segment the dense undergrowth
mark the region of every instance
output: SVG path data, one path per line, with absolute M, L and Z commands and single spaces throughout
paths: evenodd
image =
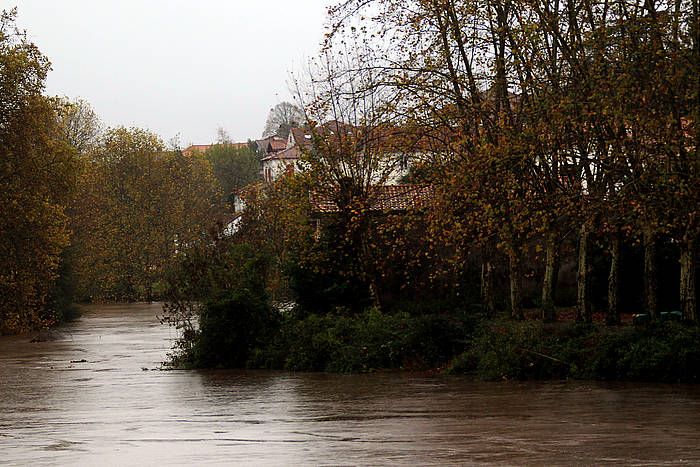
M 414 314 L 403 311 L 384 313 L 373 307 L 354 314 L 341 309 L 325 314 L 308 314 L 297 308 L 280 314 L 255 295 L 243 290 L 211 302 L 202 314 L 200 329 L 189 337 L 192 341 L 176 359 L 176 364 L 183 367 L 247 368 L 356 373 L 384 370 L 425 370 L 467 375 L 486 380 L 519 379 L 584 379 L 689 382 L 700 382 L 700 328 L 676 322 L 654 323 L 642 326 L 608 327 L 567 322 L 553 323 L 491 319 L 473 311 Z
M 518 322 L 499 321 L 484 323 L 474 335 L 465 351 L 451 361 L 447 372 L 455 374 L 473 374 L 485 379 L 589 379 L 679 382 L 700 382 L 700 330 L 696 327 L 674 322 L 654 323 L 642 326 L 608 327 L 570 323 L 544 324 L 536 321 Z

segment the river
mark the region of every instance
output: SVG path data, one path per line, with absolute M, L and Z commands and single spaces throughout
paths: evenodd
M 700 465 L 700 388 L 695 386 L 579 382 L 551 383 L 483 383 L 455 377 L 430 377 L 407 374 L 338 375 L 245 371 L 159 371 L 175 333 L 158 322 L 159 305 L 131 304 L 86 307 L 82 318 L 62 328 L 53 341 L 30 343 L 27 337 L 0 337 L 0 463 L 14 465 L 193 465 L 216 464 L 276 465 L 591 465 L 614 464 L 639 465 Z

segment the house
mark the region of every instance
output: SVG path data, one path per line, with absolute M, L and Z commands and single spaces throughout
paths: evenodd
M 226 236 L 230 236 L 237 232 L 240 227 L 243 213 L 246 208 L 246 201 L 253 199 L 261 194 L 263 186 L 262 182 L 254 182 L 244 187 L 234 191 L 231 195 L 232 201 L 232 211 L 223 224 L 223 234 Z
M 379 216 L 393 214 L 398 214 L 427 209 L 435 197 L 434 187 L 430 185 L 422 185 L 403 184 L 399 185 L 379 185 L 371 186 L 367 195 L 368 211 L 371 216 Z M 340 208 L 333 193 L 315 191 L 310 193 L 309 199 L 311 206 L 311 221 L 315 228 L 314 238 L 320 238 L 322 223 L 326 220 L 332 218 L 341 212 Z
M 267 137 L 260 140 L 256 140 L 255 142 L 258 154 L 262 158 L 271 154 L 278 152 L 287 148 L 287 139 L 274 135 L 273 136 Z
M 297 146 L 292 146 L 290 147 L 278 152 L 270 154 L 262 159 L 262 171 L 263 179 L 268 183 L 278 179 L 285 174 L 290 175 L 295 173 L 295 170 L 298 170 L 297 165 L 301 155 L 301 149 Z
M 262 178 L 268 183 L 278 179 L 284 175 L 292 174 L 299 170 L 298 163 L 303 151 L 307 151 L 311 149 L 312 145 L 312 137 L 311 133 L 302 128 L 295 127 L 290 130 L 288 137 L 284 139 L 277 136 L 270 137 L 259 141 L 258 148 L 264 147 L 265 151 L 262 153 L 261 166 Z
M 304 169 L 298 164 L 303 154 L 319 153 L 319 157 L 324 158 L 323 153 L 332 154 L 334 147 L 348 145 L 351 149 L 337 150 L 340 154 L 355 151 L 355 156 L 339 157 L 337 163 L 348 165 L 347 172 L 353 171 L 349 166 L 356 163 L 368 152 L 373 153 L 377 160 L 372 175 L 372 182 L 391 185 L 399 184 L 408 175 L 411 163 L 419 154 L 416 145 L 412 143 L 413 138 L 409 137 L 407 131 L 398 128 L 384 127 L 358 127 L 335 121 L 330 121 L 311 129 L 304 127 L 291 128 L 284 148 L 280 150 L 272 144 L 274 140 L 268 138 L 262 142 L 268 141 L 265 152 L 261 160 L 261 170 L 263 178 L 266 182 L 271 182 L 287 174 L 292 174 Z
M 400 185 L 376 185 L 371 187 L 367 196 L 369 213 L 385 214 L 406 212 L 426 208 L 434 198 L 436 190 L 430 185 L 421 185 L 404 184 Z M 310 194 L 311 212 L 317 216 L 340 213 L 340 208 L 333 198 L 332 194 L 315 191 Z

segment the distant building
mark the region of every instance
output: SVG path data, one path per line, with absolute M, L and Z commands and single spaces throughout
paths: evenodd
M 258 141 L 258 146 L 261 150 L 261 172 L 263 180 L 270 183 L 284 175 L 296 173 L 302 169 L 299 164 L 302 154 L 311 152 L 314 148 L 314 137 L 329 138 L 331 145 L 335 135 L 350 139 L 366 131 L 338 121 L 329 121 L 311 130 L 303 127 L 291 128 L 283 148 L 279 137 L 273 137 Z M 376 183 L 394 185 L 400 183 L 409 172 L 411 160 L 418 154 L 414 148 L 409 152 L 397 148 L 405 146 L 406 140 L 402 135 L 402 130 L 393 128 L 375 128 L 371 130 L 373 150 L 377 154 L 381 153 L 381 162 L 375 171 Z M 358 150 L 362 145 L 358 144 Z
M 223 143 L 217 143 L 213 144 L 203 144 L 191 145 L 186 148 L 182 151 L 183 155 L 187 156 L 191 156 L 197 153 L 202 154 L 212 147 Z M 224 143 L 228 145 L 235 147 L 237 149 L 241 149 L 249 147 L 247 142 L 237 142 L 235 143 Z

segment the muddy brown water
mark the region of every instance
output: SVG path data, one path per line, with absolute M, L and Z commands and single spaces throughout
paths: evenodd
M 207 464 L 296 465 L 700 465 L 700 388 L 693 386 L 633 384 L 571 383 L 480 383 L 461 378 L 427 377 L 405 374 L 340 375 L 229 371 L 157 371 L 168 351 L 175 333 L 157 322 L 158 305 L 133 304 L 87 307 L 81 320 L 63 328 L 52 342 L 30 343 L 27 337 L 0 337 L 0 464 L 14 465 L 203 465 Z

